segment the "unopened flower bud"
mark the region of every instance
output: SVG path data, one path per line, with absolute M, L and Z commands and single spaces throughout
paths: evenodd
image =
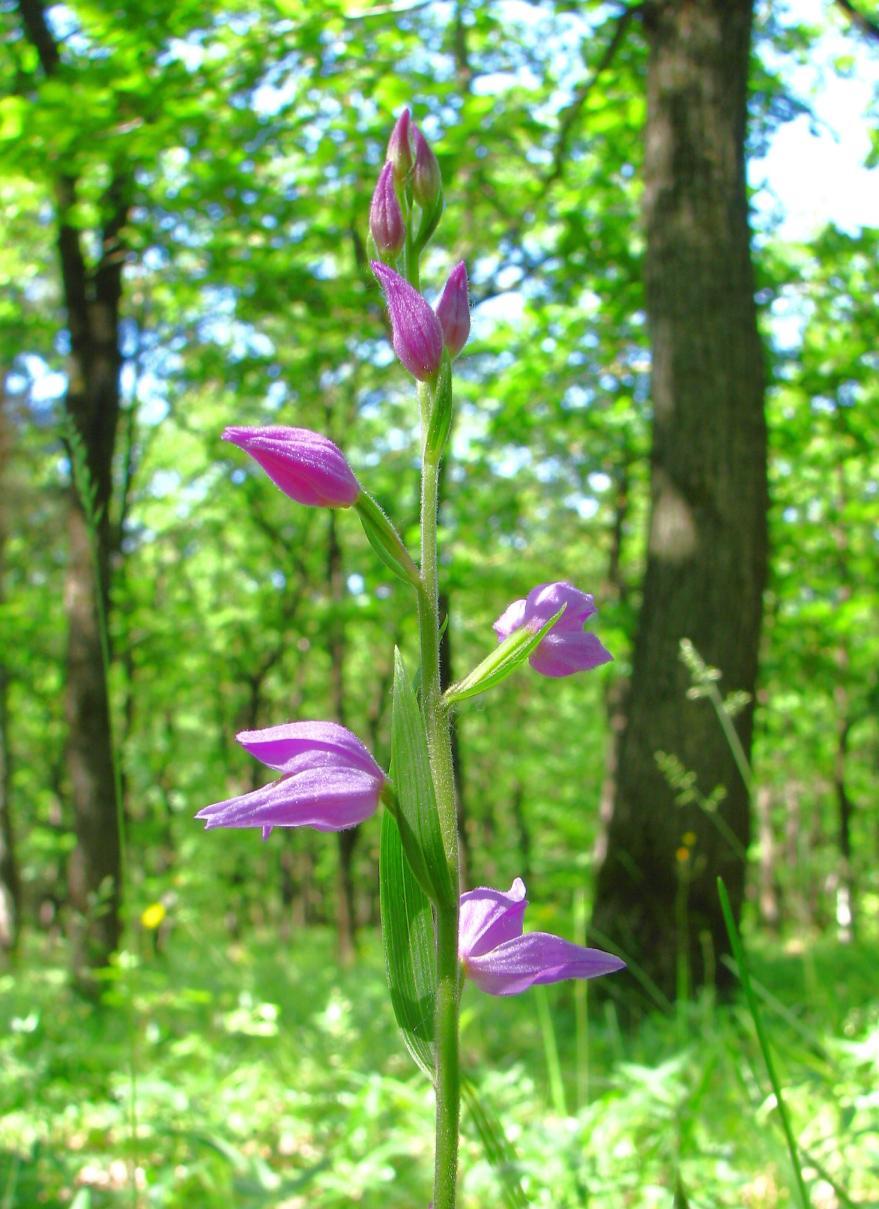
M 441 193 L 442 183 L 438 161 L 432 149 L 418 128 L 413 124 L 411 128 L 415 152 L 415 159 L 413 179 L 413 197 L 424 210 L 435 205 Z
M 412 129 L 409 109 L 405 108 L 397 120 L 390 137 L 387 148 L 386 159 L 393 167 L 395 177 L 399 180 L 403 180 L 407 175 L 412 167 L 413 161 L 410 133 Z
M 403 217 L 394 185 L 394 166 L 389 161 L 382 168 L 371 202 L 369 220 L 370 231 L 380 255 L 394 257 L 401 251 L 405 241 L 405 229 Z
M 340 449 L 329 438 L 308 429 L 274 426 L 270 427 L 228 427 L 223 434 L 223 439 L 232 442 L 251 455 L 280 489 L 291 498 L 304 505 L 330 507 L 346 507 L 355 503 L 362 489 Z
M 453 358 L 458 355 L 468 339 L 470 328 L 470 317 L 467 274 L 464 262 L 459 262 L 451 271 L 436 309 L 436 313 L 442 330 L 444 344 Z
M 393 348 L 400 361 L 417 379 L 424 381 L 433 377 L 439 369 L 442 360 L 443 338 L 439 320 L 429 304 L 412 285 L 382 262 L 373 260 L 371 267 L 385 294 L 391 319 Z

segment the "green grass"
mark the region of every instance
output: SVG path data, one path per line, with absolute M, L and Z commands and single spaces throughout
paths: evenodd
M 338 970 L 328 933 L 297 934 L 284 945 L 265 934 L 235 945 L 218 934 L 199 935 L 177 920 L 158 956 L 148 952 L 112 986 L 100 1012 L 67 991 L 62 949 L 31 945 L 19 970 L 0 981 L 0 1209 L 70 1206 L 87 1209 L 131 1204 L 129 1172 L 136 1161 L 143 1207 L 338 1209 L 355 1204 L 371 1209 L 427 1209 L 431 1175 L 432 1107 L 429 1090 L 398 1042 L 385 991 L 377 938 L 368 937 L 356 969 Z M 531 995 L 495 1001 L 469 988 L 465 991 L 463 1053 L 483 1097 L 501 1118 L 516 1150 L 528 1203 L 540 1209 L 689 1207 L 695 1209 L 793 1206 L 790 1166 L 749 1016 L 741 1004 L 717 1008 L 706 998 L 649 1019 L 631 1036 L 620 1032 L 609 999 L 590 1028 L 588 1086 L 579 1066 L 573 987 L 549 988 L 547 1001 L 559 1062 L 551 1094 L 538 1001 Z M 753 945 L 750 960 L 814 1207 L 879 1205 L 879 997 L 876 944 L 841 947 L 824 942 L 797 954 Z M 476 1130 L 464 1120 L 462 1209 L 500 1205 L 498 1178 L 483 1154 Z M 127 1032 L 121 997 L 126 986 L 132 995 L 137 1038 L 139 1136 L 132 1146 L 128 1113 Z M 558 1111 L 560 1070 L 567 1113 Z

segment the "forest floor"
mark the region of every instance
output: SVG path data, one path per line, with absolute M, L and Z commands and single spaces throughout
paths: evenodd
M 400 1043 L 386 996 L 378 938 L 367 933 L 355 968 L 339 969 L 328 931 L 300 932 L 284 944 L 265 934 L 232 944 L 222 935 L 198 935 L 181 921 L 169 929 L 156 953 L 152 933 L 141 933 L 142 952 L 114 973 L 99 1009 L 69 991 L 61 944 L 31 940 L 16 970 L 0 979 L 0 1208 L 147 1206 L 194 1209 L 343 1209 L 426 1209 L 430 1194 L 433 1096 Z M 686 1209 L 765 1209 L 798 1204 L 787 1151 L 750 1018 L 742 1002 L 719 1006 L 706 997 L 648 1017 L 633 1033 L 620 1029 L 610 997 L 590 1014 L 570 983 L 509 999 L 492 999 L 466 987 L 463 1014 L 464 1060 L 490 1116 L 503 1123 L 526 1204 L 541 1209 Z M 839 945 L 826 939 L 803 945 L 751 945 L 753 966 L 814 1209 L 879 1205 L 879 943 Z M 462 1147 L 462 1209 L 514 1204 L 465 1110 Z

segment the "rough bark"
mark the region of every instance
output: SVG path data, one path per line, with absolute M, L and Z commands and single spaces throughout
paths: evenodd
M 646 293 L 652 352 L 653 437 L 648 555 L 607 855 L 599 873 L 593 931 L 614 939 L 667 996 L 674 996 L 682 958 L 689 964 L 690 985 L 729 978 L 721 956 L 729 950 L 716 892 L 716 876 L 724 877 L 736 913 L 742 904 L 745 862 L 697 807 L 681 807 L 656 766 L 656 752 L 671 753 L 696 774 L 703 795 L 723 785 L 722 816 L 744 849 L 751 838 L 748 794 L 709 704 L 686 700 L 688 677 L 678 657 L 680 639 L 689 637 L 707 662 L 722 669 L 725 689 L 754 693 L 766 558 L 766 449 L 763 364 L 754 304 L 744 163 L 747 81 L 752 13 L 752 0 L 665 0 L 642 8 L 649 50 L 645 163 Z M 698 836 L 688 873 L 686 928 L 675 922 L 680 882 L 676 852 L 688 830 Z M 749 707 L 735 721 L 746 753 L 751 745 L 752 712 Z
M 124 254 L 122 235 L 129 208 L 126 173 L 114 170 L 104 198 L 100 256 L 95 265 L 87 263 L 79 230 L 70 219 L 77 199 L 77 181 L 62 166 L 55 182 L 57 244 L 66 324 L 70 338 L 66 414 L 80 446 L 97 516 L 94 535 L 80 493 L 71 486 L 68 508 L 68 559 L 65 587 L 65 604 L 68 626 L 66 705 L 68 732 L 67 762 L 76 842 L 69 869 L 70 898 L 75 915 L 73 939 L 74 970 L 79 981 L 88 985 L 88 969 L 104 964 L 118 942 L 120 930 L 121 861 L 115 797 L 109 703 L 100 632 L 100 611 L 108 616 L 111 537 L 109 510 L 112 493 L 112 467 L 120 405 L 120 356 L 119 321 Z M 50 77 L 61 71 L 60 56 L 40 0 L 20 0 L 19 7 L 26 33 L 38 53 L 43 72 Z

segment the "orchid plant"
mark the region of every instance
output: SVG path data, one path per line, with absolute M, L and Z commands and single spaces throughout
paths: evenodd
M 377 554 L 415 593 L 420 651 L 416 677 L 396 651 L 392 702 L 390 770 L 385 773 L 358 737 L 332 721 L 293 721 L 236 736 L 244 748 L 279 776 L 252 792 L 204 807 L 197 815 L 208 827 L 258 827 L 266 840 L 273 828 L 305 826 L 334 832 L 360 824 L 383 807 L 381 823 L 380 891 L 384 945 L 392 1006 L 408 1050 L 434 1086 L 436 1109 L 433 1209 L 455 1209 L 460 1105 L 459 1006 L 465 977 L 490 996 L 515 995 L 534 985 L 594 977 L 622 969 L 620 958 L 541 932 L 523 932 L 526 888 L 517 876 L 508 892 L 481 886 L 461 894 L 450 725 L 450 712 L 509 677 L 527 660 L 538 675 L 561 677 L 592 669 L 612 659 L 597 636 L 583 627 L 596 611 L 592 596 L 563 581 L 539 584 L 509 606 L 493 625 L 499 643 L 464 679 L 444 689 L 441 684 L 437 538 L 439 470 L 453 423 L 452 364 L 467 343 L 470 327 L 467 270 L 462 262 L 453 267 L 434 310 L 420 290 L 420 259 L 440 220 L 444 203 L 440 171 L 433 149 L 405 109 L 394 126 L 370 207 L 369 232 L 372 271 L 386 298 L 395 355 L 414 379 L 421 424 L 421 550 L 416 563 L 390 519 L 359 482 L 341 450 L 324 435 L 296 427 L 228 428 L 223 435 L 251 456 L 288 497 L 305 506 L 355 508 Z

